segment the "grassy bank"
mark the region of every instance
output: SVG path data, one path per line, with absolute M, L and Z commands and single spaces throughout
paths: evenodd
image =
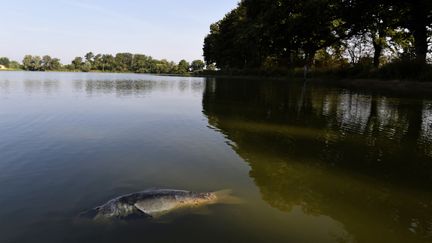
M 403 95 L 413 95 L 432 96 L 432 65 L 423 65 L 412 62 L 404 62 L 400 61 L 384 65 L 379 68 L 375 68 L 371 65 L 359 65 L 333 68 L 319 68 L 315 67 L 310 70 L 307 75 L 307 82 L 322 85 L 327 85 L 373 92 L 388 93 L 395 93 Z M 204 77 L 251 79 L 289 80 L 304 81 L 304 72 L 303 68 L 297 68 L 295 69 L 250 70 L 234 70 L 212 71 L 205 71 L 198 74 Z
M 7 68 L 5 69 L 0 69 L 0 71 L 24 71 L 21 69 L 15 69 L 11 68 Z

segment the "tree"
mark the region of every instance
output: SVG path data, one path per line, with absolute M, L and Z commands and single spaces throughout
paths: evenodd
M 215 65 L 216 64 L 211 63 L 213 64 L 210 64 L 206 65 L 206 70 L 213 71 L 215 71 L 217 69 Z
M 86 60 L 84 64 L 84 67 L 82 68 L 86 69 L 82 71 L 87 71 L 87 72 L 91 70 L 93 68 L 94 64 L 94 57 L 95 57 L 93 53 L 91 52 L 87 52 L 89 53 L 85 54 L 85 60 Z
M 23 68 L 24 70 L 33 71 L 40 71 L 41 69 L 41 58 L 38 56 L 36 56 L 26 55 L 23 60 L 22 62 L 23 64 Z
M 189 72 L 190 64 L 185 60 L 181 60 L 178 64 L 178 71 L 176 71 L 180 74 L 185 74 Z
M 20 69 L 21 67 L 20 63 L 16 61 L 10 61 L 9 66 L 9 68 L 14 69 Z
M 41 70 L 45 71 L 50 70 L 52 70 L 51 66 L 52 58 L 48 55 L 46 55 L 42 57 L 41 66 Z
M 93 53 L 92 52 L 88 52 L 85 56 L 86 61 L 89 63 L 93 64 L 93 60 L 94 62 L 93 58 L 95 57 Z
M 430 43 L 428 39 L 430 36 L 427 29 L 432 27 L 432 1 L 428 0 L 417 0 L 407 1 L 397 0 L 393 6 L 398 9 L 402 16 L 399 17 L 400 23 L 401 26 L 409 29 L 412 34 L 414 38 L 414 43 L 416 59 L 417 62 L 424 64 L 426 63 L 426 58 L 428 51 L 428 46 Z
M 132 70 L 133 60 L 133 54 L 129 53 L 117 53 L 115 57 L 115 67 L 116 71 L 125 72 L 130 71 Z
M 151 66 L 152 58 L 148 56 L 140 54 L 136 54 L 133 56 L 133 60 L 132 69 L 129 71 L 132 71 L 136 73 L 150 73 L 151 71 Z
M 409 1 L 397 0 L 393 1 L 385 0 L 352 0 L 348 1 L 334 0 L 306 0 L 302 1 L 284 0 L 242 0 L 236 8 L 226 14 L 224 18 L 210 26 L 210 33 L 205 37 L 203 49 L 206 65 L 213 64 L 222 69 L 264 69 L 269 66 L 276 67 L 295 67 L 314 64 L 316 52 L 331 48 L 335 50 L 341 50 L 347 45 L 356 44 L 351 42 L 362 38 L 368 42 L 360 45 L 370 45 L 373 49 L 372 54 L 375 67 L 379 67 L 381 58 L 392 45 L 400 46 L 403 51 L 403 56 L 409 57 L 411 52 L 415 54 L 414 59 L 421 63 L 425 63 L 431 40 L 432 26 L 432 0 L 417 0 Z M 414 47 L 412 52 L 410 46 Z
M 218 67 L 227 69 L 232 68 L 243 68 L 252 66 L 256 66 L 257 52 L 256 37 L 260 35 L 259 33 L 252 31 L 249 27 L 253 26 L 246 19 L 246 8 L 243 1 L 241 2 L 238 7 L 230 12 L 221 20 L 215 23 L 210 26 L 210 34 L 205 38 L 203 50 L 205 62 L 208 64 L 215 63 Z
M 86 61 L 86 63 L 85 61 L 81 67 L 81 71 L 84 72 L 90 72 L 92 68 L 92 66 L 90 62 Z
M 82 57 L 75 57 L 73 61 L 72 62 L 72 66 L 73 66 L 75 70 L 81 70 L 82 67 L 84 63 L 83 64 L 83 60 Z
M 238 7 L 230 12 L 221 20 L 210 26 L 210 34 L 204 39 L 204 56 L 207 64 L 215 63 L 220 68 L 260 68 L 271 62 L 281 66 L 289 66 L 295 64 L 296 60 L 300 60 L 299 65 L 312 64 L 316 52 L 321 49 L 327 48 L 356 33 L 358 27 L 347 20 L 350 15 L 348 10 L 350 6 L 347 1 L 329 0 L 307 0 L 303 1 L 281 0 L 277 1 L 269 0 L 242 0 Z
M 0 60 L 0 65 L 2 65 L 6 67 L 7 68 L 11 67 L 9 66 L 10 64 L 10 60 L 6 57 L 1 57 Z
M 38 71 L 49 71 L 60 70 L 61 68 L 61 64 L 59 59 L 57 58 L 51 58 L 51 56 L 47 55 L 46 55 L 41 58 L 37 56 L 34 56 L 28 55 L 24 57 L 23 63 L 23 67 L 25 70 Z
M 193 72 L 202 71 L 204 70 L 205 65 L 204 61 L 200 60 L 194 60 L 191 65 L 191 68 Z
M 50 63 L 50 70 L 60 70 L 62 67 L 62 63 L 61 65 L 60 59 L 56 58 L 53 58 Z
M 166 59 L 162 59 L 162 60 L 156 62 L 156 68 L 155 73 L 162 73 L 164 74 L 171 73 L 174 68 L 175 64 L 175 63 L 167 61 Z
M 24 57 L 22 63 L 24 71 L 25 70 L 29 70 L 29 72 L 32 68 L 32 63 L 33 57 L 31 55 L 27 55 L 25 56 Z
M 98 70 L 102 70 L 102 59 L 101 61 L 102 55 L 100 54 L 98 54 L 94 56 L 93 59 L 93 63 L 92 65 L 94 69 Z
M 102 54 L 101 61 L 102 67 L 102 71 L 110 71 L 114 70 L 115 62 L 115 60 L 113 56 L 109 54 L 104 54 L 103 56 Z

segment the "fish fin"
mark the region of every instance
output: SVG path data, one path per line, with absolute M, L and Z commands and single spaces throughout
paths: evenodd
M 227 204 L 240 204 L 244 202 L 239 198 L 235 196 L 231 195 L 232 194 L 232 190 L 230 189 L 224 189 L 226 190 L 221 190 L 213 192 L 213 193 L 216 197 L 216 203 Z
M 149 212 L 141 205 L 139 203 L 135 203 L 134 205 L 136 209 L 141 212 L 152 217 L 153 215 Z
M 145 218 L 143 219 L 148 218 L 152 218 L 152 216 L 148 214 L 143 212 L 140 210 L 135 210 L 137 211 L 131 214 L 129 214 L 121 218 L 123 220 L 129 220 L 127 221 L 134 220 L 139 220 Z

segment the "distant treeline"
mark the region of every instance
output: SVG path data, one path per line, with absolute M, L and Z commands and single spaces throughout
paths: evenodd
M 83 57 L 77 57 L 69 64 L 65 65 L 61 64 L 60 59 L 46 55 L 41 57 L 39 56 L 26 55 L 20 64 L 5 57 L 0 58 L 0 64 L 12 69 L 21 69 L 29 71 L 77 71 L 88 72 L 92 71 L 109 72 L 125 72 L 142 73 L 165 74 L 187 74 L 191 72 L 200 72 L 204 70 L 215 70 L 215 65 L 205 65 L 204 61 L 200 60 L 195 60 L 190 63 L 186 60 L 182 60 L 178 63 L 168 61 L 164 59 L 160 60 L 154 59 L 152 57 L 141 54 L 121 53 L 117 53 L 115 56 L 110 54 L 94 54 L 90 52 Z
M 432 42 L 432 0 L 352 0 L 348 1 L 338 0 L 241 0 L 237 8 L 230 12 L 221 20 L 210 26 L 210 32 L 204 42 L 204 56 L 207 64 L 214 64 L 223 71 L 230 70 L 262 70 L 293 69 L 297 67 L 310 66 L 317 68 L 348 68 L 356 66 L 361 66 L 375 70 L 383 64 L 409 62 L 428 67 Z M 402 65 L 396 65 L 397 69 Z

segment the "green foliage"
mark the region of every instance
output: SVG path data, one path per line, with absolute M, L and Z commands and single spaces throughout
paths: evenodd
M 29 71 L 39 71 L 43 70 L 42 67 L 42 61 L 40 56 L 38 56 L 26 55 L 23 60 L 22 63 L 23 69 Z
M 0 65 L 2 65 L 6 67 L 7 68 L 11 67 L 10 66 L 10 60 L 6 57 L 0 57 Z
M 60 63 L 60 59 L 56 58 L 52 58 L 54 59 L 51 59 L 51 61 L 49 65 L 50 70 L 55 71 L 61 70 L 62 66 L 61 61 Z
M 117 53 L 114 60 L 115 62 L 115 71 L 122 72 L 127 72 L 132 65 L 133 61 L 133 54 L 129 53 Z
M 113 71 L 115 67 L 115 61 L 114 56 L 113 56 L 109 54 L 103 54 L 101 58 L 101 64 L 102 68 L 99 70 L 106 71 Z
M 9 66 L 10 69 L 20 69 L 21 67 L 20 63 L 16 61 L 10 61 Z
M 87 72 L 93 71 L 110 72 L 125 72 L 142 73 L 165 74 L 172 74 L 185 75 L 189 73 L 189 69 L 193 69 L 195 71 L 202 71 L 206 64 L 200 60 L 195 60 L 191 65 L 186 60 L 182 60 L 177 64 L 171 61 L 165 59 L 159 60 L 153 58 L 142 54 L 118 53 L 114 56 L 110 54 L 98 54 L 94 55 L 91 51 L 83 57 L 77 57 L 69 64 L 63 66 L 58 58 L 52 58 L 48 55 L 41 57 L 28 55 L 24 57 L 22 64 L 23 70 L 38 71 L 56 71 L 63 70 Z M 18 62 L 17 65 L 19 67 Z
M 90 63 L 91 64 L 92 64 L 94 60 L 92 59 L 95 57 L 93 53 L 91 52 L 87 53 L 85 56 L 86 62 Z
M 194 60 L 191 64 L 191 70 L 194 72 L 199 72 L 204 70 L 205 66 L 205 65 L 204 61 L 200 60 Z
M 75 70 L 81 70 L 84 64 L 83 61 L 82 57 L 75 57 L 75 58 L 72 62 L 72 64 Z
M 177 72 L 180 74 L 185 74 L 189 72 L 190 64 L 186 60 L 182 60 L 178 63 L 178 67 Z
M 92 70 L 92 66 L 90 62 L 86 61 L 86 63 L 85 61 L 81 67 L 81 71 L 84 72 L 90 72 Z
M 209 71 L 216 71 L 217 69 L 216 65 L 212 63 L 207 65 L 206 66 L 206 70 Z
M 337 67 L 346 64 L 346 57 L 351 55 L 352 65 L 356 65 L 368 58 L 376 68 L 385 60 L 396 59 L 401 56 L 410 60 L 416 59 L 420 63 L 426 63 L 427 46 L 431 44 L 431 33 L 426 30 L 432 30 L 432 1 L 428 0 L 403 1 L 371 0 L 354 0 L 350 1 L 328 0 L 306 0 L 302 1 L 282 0 L 241 0 L 237 8 L 228 13 L 224 18 L 210 26 L 210 32 L 204 40 L 203 50 L 206 64 L 214 64 L 222 70 L 249 69 L 272 70 L 282 68 L 290 68 L 294 69 L 306 65 L 311 66 L 315 64 L 321 67 L 325 65 Z M 322 53 L 330 48 L 332 52 Z M 354 43 L 359 40 L 363 42 Z

